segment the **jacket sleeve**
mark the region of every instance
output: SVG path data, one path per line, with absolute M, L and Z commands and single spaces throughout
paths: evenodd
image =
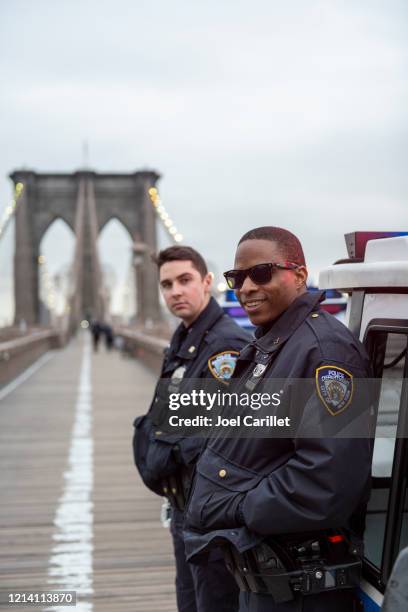
M 249 529 L 264 535 L 321 529 L 345 525 L 368 492 L 371 472 L 372 442 L 370 435 L 371 413 L 368 381 L 359 379 L 354 382 L 357 387 L 354 398 L 347 410 L 335 416 L 328 411 L 316 390 L 305 404 L 297 435 L 293 442 L 293 455 L 284 465 L 263 478 L 258 485 L 247 493 L 240 509 L 240 517 Z
M 306 439 L 297 442 L 295 454 L 289 462 L 262 480 L 256 488 L 247 493 L 242 508 L 242 516 L 247 527 L 255 532 L 267 535 L 300 531 L 309 531 L 344 525 L 357 507 L 368 484 L 370 474 L 367 468 L 371 460 L 371 451 L 368 439 Z

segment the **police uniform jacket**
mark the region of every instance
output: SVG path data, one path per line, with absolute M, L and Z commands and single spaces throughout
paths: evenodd
M 241 553 L 273 535 L 352 526 L 354 516 L 366 501 L 369 489 L 372 443 L 370 439 L 370 400 L 367 381 L 370 371 L 368 358 L 363 347 L 343 324 L 318 307 L 325 295 L 321 292 L 303 294 L 294 301 L 267 330 L 258 328 L 255 340 L 242 351 L 236 366 L 229 392 L 255 391 L 259 381 L 279 380 L 278 388 L 283 391 L 279 414 L 297 415 L 297 435 L 293 437 L 249 437 L 243 438 L 219 436 L 209 442 L 199 459 L 187 509 L 184 534 L 188 557 L 194 561 L 200 552 L 226 541 L 232 543 Z M 337 376 L 341 381 L 340 394 L 331 398 L 326 392 Z M 340 433 L 350 431 L 350 418 L 359 427 L 357 437 L 346 437 Z M 299 385 L 299 379 L 307 379 L 305 386 Z
M 160 376 L 148 414 L 137 418 L 134 423 L 135 431 L 133 443 L 135 463 L 144 482 L 150 489 L 158 494 L 163 495 L 163 479 L 176 473 L 184 466 L 192 466 L 201 450 L 204 438 L 192 437 L 185 437 L 181 435 L 166 433 L 158 426 L 169 409 L 169 394 L 176 392 L 182 393 L 187 392 L 193 387 L 195 379 L 211 377 L 218 379 L 221 387 L 232 374 L 239 352 L 252 338 L 248 332 L 238 326 L 229 316 L 225 314 L 214 298 L 211 298 L 208 305 L 188 329 L 182 323 L 176 330 L 172 338 L 170 346 L 166 351 Z

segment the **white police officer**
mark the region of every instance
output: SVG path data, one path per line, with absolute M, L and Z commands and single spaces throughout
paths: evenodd
M 170 311 L 182 321 L 172 337 L 169 348 L 166 352 L 160 377 L 149 413 L 135 420 L 134 454 L 136 464 L 145 484 L 156 493 L 169 499 L 172 507 L 171 530 L 176 561 L 176 583 L 178 612 L 235 612 L 238 608 L 238 589 L 233 578 L 226 568 L 219 551 L 211 551 L 201 566 L 191 566 L 186 561 L 182 532 L 183 512 L 195 462 L 202 448 L 203 438 L 186 438 L 182 435 L 166 434 L 158 424 L 163 413 L 169 414 L 169 397 L 171 393 L 188 391 L 196 379 L 211 378 L 222 386 L 227 383 L 232 374 L 240 349 L 250 341 L 250 335 L 228 317 L 210 294 L 212 278 L 201 255 L 191 247 L 174 246 L 161 251 L 156 259 L 159 270 L 161 292 Z

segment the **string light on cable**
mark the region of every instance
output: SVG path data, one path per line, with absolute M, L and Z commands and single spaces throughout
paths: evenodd
M 44 302 L 51 313 L 53 313 L 55 309 L 56 305 L 56 293 L 55 289 L 54 284 L 50 276 L 48 271 L 46 259 L 44 255 L 38 255 L 38 263 L 40 267 L 40 288 L 41 296 Z
M 151 187 L 148 191 L 150 199 L 158 217 L 160 218 L 164 227 L 172 240 L 177 243 L 183 241 L 183 236 L 174 224 L 172 220 L 166 210 L 163 204 L 158 191 L 156 187 Z
M 6 207 L 1 218 L 0 223 L 0 240 L 4 234 L 11 219 L 15 213 L 16 208 L 20 197 L 24 188 L 24 184 L 19 182 L 15 185 L 14 196 L 10 203 Z

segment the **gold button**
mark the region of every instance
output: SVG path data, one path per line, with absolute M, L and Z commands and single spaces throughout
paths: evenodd
M 155 434 L 156 436 L 160 436 L 162 433 L 162 431 L 158 430 L 159 431 L 155 431 Z
M 226 477 L 227 473 L 225 469 L 221 469 L 219 472 L 219 476 L 222 478 Z
M 166 487 L 167 486 L 163 487 L 163 492 L 166 494 L 168 492 L 168 488 Z
M 190 346 L 188 350 L 189 353 L 191 353 L 195 352 L 196 348 L 195 346 Z
M 172 488 L 172 492 L 174 496 L 177 492 L 177 489 L 176 488 Z
M 312 316 L 312 318 L 316 318 L 320 315 L 318 313 L 314 313 L 310 316 Z

